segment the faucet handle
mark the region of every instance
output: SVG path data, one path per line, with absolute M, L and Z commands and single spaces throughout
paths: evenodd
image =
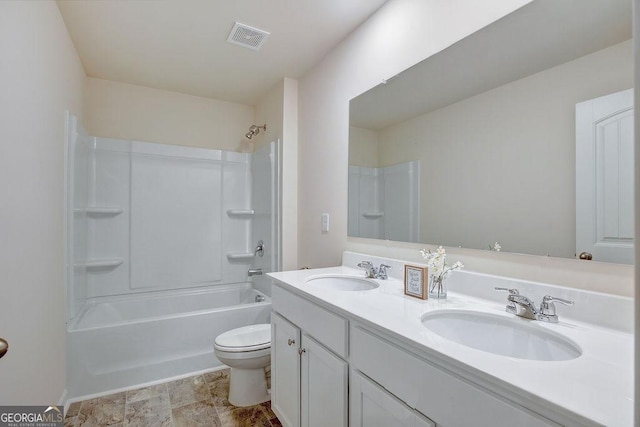
M 558 317 L 556 313 L 556 308 L 554 302 L 560 303 L 564 305 L 570 306 L 575 305 L 573 301 L 555 297 L 549 295 L 545 295 L 540 306 L 540 320 L 552 323 L 558 323 Z
M 367 272 L 370 271 L 374 269 L 373 264 L 369 261 L 362 261 L 357 264 L 357 267 L 361 268 L 367 271 Z
M 568 306 L 573 306 L 574 302 L 572 301 L 548 295 L 545 295 L 543 298 L 540 309 L 541 314 L 555 315 L 556 311 L 554 301 Z
M 516 314 L 517 310 L 517 308 L 514 302 L 510 300 L 509 301 L 505 308 L 505 312 L 512 314 Z M 514 288 L 495 287 L 494 289 L 500 291 L 507 291 L 509 294 L 509 296 L 515 295 L 519 295 L 519 293 L 518 289 Z
M 379 268 L 378 269 L 378 278 L 381 279 L 385 280 L 388 279 L 388 271 L 386 270 L 392 269 L 392 267 L 388 265 L 384 264 L 380 264 Z
M 572 301 L 548 295 L 547 295 L 543 297 L 543 303 L 552 302 L 558 302 L 565 305 L 570 306 L 575 305 L 574 301 Z
M 264 249 L 265 249 L 263 240 L 259 240 L 256 247 L 254 251 L 254 255 L 256 255 L 260 257 L 263 257 L 264 255 Z
M 514 288 L 495 287 L 494 289 L 500 291 L 505 291 L 509 292 L 510 295 L 519 295 L 519 293 L 518 289 Z

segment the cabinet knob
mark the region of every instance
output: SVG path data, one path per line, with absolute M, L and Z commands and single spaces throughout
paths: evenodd
M 290 347 L 292 345 L 295 344 L 295 340 L 293 339 L 288 339 L 288 341 L 287 342 Z
M 299 355 L 301 355 L 306 352 L 306 349 L 302 348 L 301 347 L 298 351 Z

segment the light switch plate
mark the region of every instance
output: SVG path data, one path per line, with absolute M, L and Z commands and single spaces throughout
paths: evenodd
M 327 213 L 323 213 L 322 216 L 321 222 L 321 226 L 322 232 L 328 232 L 329 230 L 329 214 Z

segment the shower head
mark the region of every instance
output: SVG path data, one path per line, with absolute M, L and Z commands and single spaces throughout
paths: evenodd
M 265 124 L 261 126 L 254 125 L 250 125 L 249 132 L 245 134 L 245 137 L 250 140 L 255 136 L 258 135 L 261 129 L 265 131 L 266 131 L 266 124 Z

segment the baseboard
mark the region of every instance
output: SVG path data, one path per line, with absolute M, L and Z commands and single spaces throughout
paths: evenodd
M 116 393 L 139 389 L 177 380 L 216 371 L 231 368 L 228 366 L 223 364 L 213 368 L 209 368 L 169 377 L 130 386 L 113 389 L 101 392 L 84 395 L 69 399 L 65 408 L 72 403 L 91 399 L 105 396 Z M 65 391 L 65 398 L 66 396 L 66 389 Z

